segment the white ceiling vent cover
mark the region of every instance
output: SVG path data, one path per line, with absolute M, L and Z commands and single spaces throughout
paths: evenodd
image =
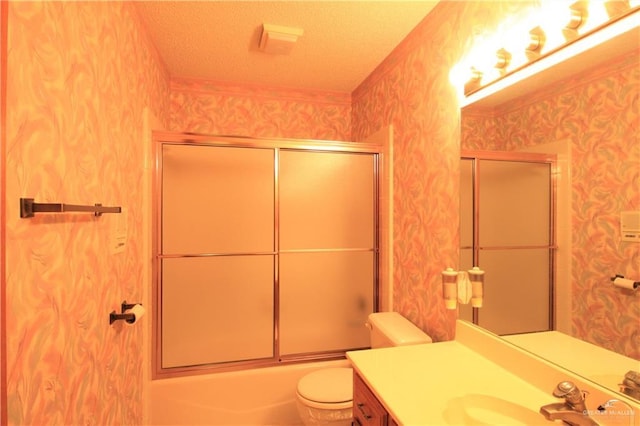
M 303 33 L 303 29 L 267 24 L 263 24 L 263 30 L 260 40 L 259 49 L 264 52 L 270 54 L 289 54 L 293 48 L 298 39 Z

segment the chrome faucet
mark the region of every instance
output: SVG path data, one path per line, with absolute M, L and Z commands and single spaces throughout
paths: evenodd
M 555 397 L 564 399 L 564 402 L 556 403 L 545 405 L 540 408 L 540 413 L 544 415 L 546 419 L 552 421 L 561 420 L 568 424 L 575 426 L 598 426 L 598 423 L 588 416 L 586 407 L 584 394 L 579 390 L 575 384 L 569 381 L 564 381 L 559 383 L 552 393 Z
M 640 400 L 640 372 L 629 370 L 625 375 L 623 381 L 620 385 L 620 391 L 631 397 L 635 399 Z

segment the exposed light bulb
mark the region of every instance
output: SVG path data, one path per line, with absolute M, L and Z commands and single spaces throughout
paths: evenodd
M 585 23 L 580 27 L 579 31 L 580 35 L 585 33 L 608 21 L 608 16 L 604 0 L 590 0 L 588 3 L 588 17 Z
M 503 48 L 500 48 L 496 53 L 496 62 L 494 66 L 498 71 L 499 75 L 504 75 L 509 67 L 512 59 L 512 54 Z
M 525 50 L 526 55 L 528 60 L 531 61 L 536 59 L 540 57 L 543 49 L 546 44 L 546 37 L 545 33 L 540 26 L 539 26 L 529 31 L 529 43 Z
M 631 6 L 629 0 L 607 0 L 604 4 L 609 19 L 617 17 L 629 10 Z
M 562 52 L 562 47 L 610 20 L 619 17 L 633 9 L 640 7 L 640 0 L 539 0 L 540 8 L 533 5 L 522 9 L 516 14 L 506 19 L 493 36 L 479 35 L 474 39 L 474 45 L 466 59 L 458 64 L 465 64 L 450 72 L 450 79 L 458 87 L 464 86 L 465 95 L 500 78 L 510 72 L 553 51 Z
M 540 11 L 541 15 L 540 26 L 544 32 L 546 40 L 541 52 L 544 53 L 554 49 L 562 45 L 566 42 L 564 31 L 567 25 L 571 25 L 576 19 L 575 15 L 570 7 L 570 3 L 565 0 L 559 1 L 555 0 L 545 2 Z
M 466 95 L 480 88 L 484 84 L 482 81 L 483 76 L 481 72 L 471 66 L 470 70 L 470 76 L 467 80 L 464 85 L 464 94 Z

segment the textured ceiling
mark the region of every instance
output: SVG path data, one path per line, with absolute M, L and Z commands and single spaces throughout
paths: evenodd
M 144 1 L 134 2 L 149 33 L 172 77 L 204 79 L 276 86 L 346 92 L 354 90 L 430 11 L 437 4 L 435 0 L 410 1 Z M 270 55 L 257 50 L 263 23 L 291 27 L 302 28 L 304 32 L 289 55 Z

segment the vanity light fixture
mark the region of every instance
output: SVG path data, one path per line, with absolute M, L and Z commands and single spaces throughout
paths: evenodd
M 569 20 L 565 27 L 562 30 L 565 41 L 569 42 L 578 38 L 579 34 L 578 30 L 588 19 L 589 14 L 588 11 L 588 2 L 584 1 L 579 1 L 569 6 Z
M 465 83 L 464 87 L 464 91 L 465 95 L 475 91 L 482 86 L 482 73 L 478 70 L 471 66 L 471 75 L 467 82 Z
M 533 29 L 529 31 L 530 41 L 528 46 L 526 47 L 525 52 L 526 56 L 529 61 L 532 61 L 539 58 L 546 43 L 546 34 L 539 25 Z
M 629 10 L 631 7 L 630 0 L 606 0 L 604 4 L 607 14 L 610 19 L 614 18 Z
M 501 75 L 504 75 L 511 61 L 512 56 L 510 52 L 503 48 L 500 48 L 496 53 L 497 61 L 494 67 L 499 70 Z
M 530 16 L 520 22 L 509 22 L 511 26 L 500 30 L 498 36 L 494 37 L 481 36 L 480 40 L 465 62 L 456 65 L 455 69 L 468 69 L 467 79 L 464 83 L 464 95 L 466 96 L 508 74 L 512 71 L 535 61 L 573 42 L 610 21 L 618 19 L 640 5 L 640 0 L 579 0 L 571 4 L 554 0 L 546 1 L 543 8 L 530 11 Z M 482 40 L 501 40 L 502 46 L 495 46 Z M 494 57 L 493 68 L 482 65 L 492 56 Z M 519 48 L 515 46 L 514 40 L 522 40 Z M 457 82 L 460 86 L 463 82 Z

